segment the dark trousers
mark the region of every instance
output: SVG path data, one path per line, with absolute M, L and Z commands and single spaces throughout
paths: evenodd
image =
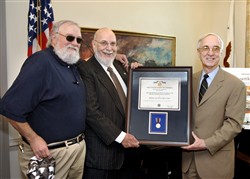
M 122 169 L 112 170 L 106 170 L 94 168 L 89 167 L 85 165 L 84 170 L 83 179 L 145 179 L 140 177 L 141 175 L 140 171 L 141 163 L 141 158 L 140 156 L 142 152 L 142 149 L 140 148 L 136 149 L 126 149 L 125 152 L 125 156 L 123 164 L 121 168 Z
M 181 179 L 181 149 L 178 147 L 172 147 L 163 149 L 155 150 L 151 150 L 146 146 L 141 146 L 137 153 L 126 153 L 124 164 L 120 170 L 102 170 L 91 168 L 85 166 L 83 179 Z
M 144 168 L 144 174 L 143 179 L 180 179 L 182 178 L 181 167 L 181 151 L 180 147 L 170 147 L 168 148 L 156 149 L 150 150 L 146 150 L 144 154 L 143 164 L 142 168 Z

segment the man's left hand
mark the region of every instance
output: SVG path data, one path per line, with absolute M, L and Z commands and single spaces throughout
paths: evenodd
M 193 144 L 186 146 L 182 147 L 182 149 L 188 150 L 192 150 L 196 151 L 208 149 L 206 147 L 206 145 L 203 139 L 198 138 L 196 134 L 193 132 L 192 131 L 192 136 L 193 136 L 195 140 Z

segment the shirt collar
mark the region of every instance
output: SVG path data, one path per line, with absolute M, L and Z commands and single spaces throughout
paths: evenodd
M 219 66 L 217 66 L 212 72 L 208 73 L 209 77 L 209 78 L 213 79 L 219 70 Z M 202 76 L 203 78 L 204 74 L 206 74 L 204 70 L 202 72 Z

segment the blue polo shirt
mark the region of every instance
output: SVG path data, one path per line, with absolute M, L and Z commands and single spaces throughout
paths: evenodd
M 20 122 L 28 122 L 32 129 L 48 143 L 66 140 L 74 137 L 85 131 L 86 105 L 86 91 L 84 83 L 82 81 L 75 65 L 69 65 L 63 62 L 54 52 L 52 47 L 36 53 L 29 57 L 24 63 L 19 74 L 13 84 L 2 98 L 0 102 L 0 113 L 10 119 Z

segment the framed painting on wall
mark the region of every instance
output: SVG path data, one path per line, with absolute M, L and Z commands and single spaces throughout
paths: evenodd
M 126 55 L 130 63 L 135 61 L 140 63 L 146 66 L 154 67 L 159 66 L 175 66 L 176 39 L 175 37 L 160 35 L 149 34 L 134 32 L 129 32 L 123 31 L 113 30 L 117 37 L 118 53 Z M 87 59 L 92 56 L 93 50 L 91 44 L 94 34 L 97 29 L 93 28 L 81 28 L 81 32 L 82 34 L 83 40 L 80 51 L 80 55 L 82 59 Z

